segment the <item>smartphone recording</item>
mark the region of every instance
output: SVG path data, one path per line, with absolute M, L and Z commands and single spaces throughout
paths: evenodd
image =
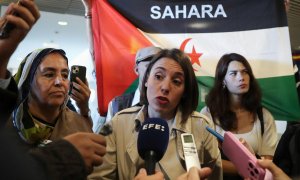
M 70 91 L 69 93 L 70 95 L 73 89 L 74 88 L 74 89 L 78 91 L 74 86 L 73 88 L 73 81 L 74 82 L 78 83 L 78 81 L 76 79 L 77 76 L 81 81 L 85 83 L 86 79 L 86 67 L 84 66 L 77 65 L 73 65 L 72 67 L 71 65 L 71 70 L 70 79 L 71 83 L 70 84 Z
M 76 79 L 77 76 L 82 82 L 85 82 L 86 76 L 86 68 L 87 67 L 78 65 L 74 65 L 71 67 L 71 71 L 70 80 L 72 82 L 76 82 L 78 83 Z

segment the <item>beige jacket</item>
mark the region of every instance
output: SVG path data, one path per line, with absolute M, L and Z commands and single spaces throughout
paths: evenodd
M 130 180 L 134 178 L 140 168 L 144 167 L 144 161 L 139 156 L 137 149 L 137 141 L 138 133 L 136 130 L 136 120 L 140 121 L 142 124 L 145 118 L 143 111 L 144 107 L 131 107 L 133 108 L 126 109 L 116 114 L 110 123 L 111 123 L 113 129 L 113 133 L 106 137 L 107 143 L 107 152 L 104 157 L 104 161 L 102 165 L 95 168 L 93 173 L 89 177 L 89 179 L 111 179 Z M 180 136 L 181 132 L 188 132 L 193 134 L 198 151 L 198 155 L 202 167 L 210 166 L 213 170 L 212 175 L 208 178 L 215 180 L 222 179 L 221 159 L 217 140 L 204 128 L 208 125 L 212 128 L 212 121 L 199 113 L 195 112 L 191 115 L 186 123 L 182 126 L 180 125 L 181 115 L 181 111 L 177 111 L 175 119 L 176 124 L 172 131 L 175 131 L 174 136 L 170 136 L 168 147 L 164 156 L 159 162 L 161 169 L 157 165 L 157 169 L 165 173 L 165 179 L 173 179 L 186 172 L 181 163 L 183 158 L 182 146 Z

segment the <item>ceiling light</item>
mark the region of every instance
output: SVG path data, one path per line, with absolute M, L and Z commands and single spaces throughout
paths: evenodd
M 68 22 L 64 21 L 58 21 L 58 24 L 62 26 L 64 26 L 68 25 Z
M 51 42 L 50 43 L 44 42 L 43 45 L 43 47 L 48 48 L 59 48 L 59 45 L 55 43 Z

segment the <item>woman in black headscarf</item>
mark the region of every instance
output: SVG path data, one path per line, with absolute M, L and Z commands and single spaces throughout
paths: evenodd
M 59 139 L 65 136 L 79 131 L 86 132 L 92 132 L 91 119 L 83 116 L 70 110 L 66 107 L 66 103 L 68 100 L 69 83 L 68 76 L 69 74 L 68 61 L 64 51 L 60 49 L 47 48 L 45 49 L 39 49 L 34 51 L 28 55 L 21 64 L 15 77 L 20 93 L 19 103 L 13 114 L 13 122 L 23 140 L 30 144 L 39 145 L 54 140 Z M 81 80 L 76 88 L 79 92 L 72 92 L 74 96 L 78 96 L 86 91 L 87 86 Z

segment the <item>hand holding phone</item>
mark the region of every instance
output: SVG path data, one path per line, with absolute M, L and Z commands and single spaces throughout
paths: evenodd
M 245 178 L 249 178 L 253 180 L 262 180 L 266 179 L 269 180 L 273 179 L 270 172 L 268 172 L 269 170 L 261 168 L 257 163 L 257 159 L 231 132 L 227 131 L 225 132 L 224 137 L 209 127 L 206 127 L 207 130 L 215 136 L 222 142 L 222 149 L 224 153 L 235 166 L 238 170 L 239 174 Z
M 70 81 L 72 82 L 76 82 L 78 83 L 76 79 L 77 76 L 82 82 L 85 82 L 86 76 L 86 67 L 84 66 L 77 65 L 73 65 L 72 67 L 71 65 L 71 70 Z
M 10 39 L 15 40 L 21 41 L 37 21 L 39 19 L 40 15 L 39 9 L 34 0 L 19 0 L 15 3 L 11 3 L 8 7 L 8 9 L 3 17 L 0 29 L 0 39 L 12 38 Z M 12 31 L 14 31 L 14 32 L 13 36 L 11 35 Z M 11 16 L 7 17 L 9 16 L 7 15 L 13 15 Z M 17 29 L 17 31 L 14 30 Z
M 78 65 L 74 65 L 72 66 L 71 67 L 70 82 L 71 82 L 70 87 L 70 91 L 69 93 L 70 95 L 73 88 L 78 91 L 79 90 L 74 87 L 73 86 L 73 82 L 74 82 L 78 83 L 76 79 L 77 76 L 82 82 L 85 82 L 86 76 L 86 68 L 87 67 Z
M 9 37 L 9 34 L 12 29 L 15 28 L 15 25 L 12 24 L 6 21 L 5 21 L 3 25 L 0 29 L 0 39 L 3 39 Z
M 10 32 L 15 28 L 15 25 L 9 22 L 5 19 L 4 22 L 0 28 L 0 39 L 4 39 L 9 37 Z M 9 13 L 16 16 L 18 16 L 17 13 L 13 12 Z M 20 0 L 15 4 L 20 5 Z

